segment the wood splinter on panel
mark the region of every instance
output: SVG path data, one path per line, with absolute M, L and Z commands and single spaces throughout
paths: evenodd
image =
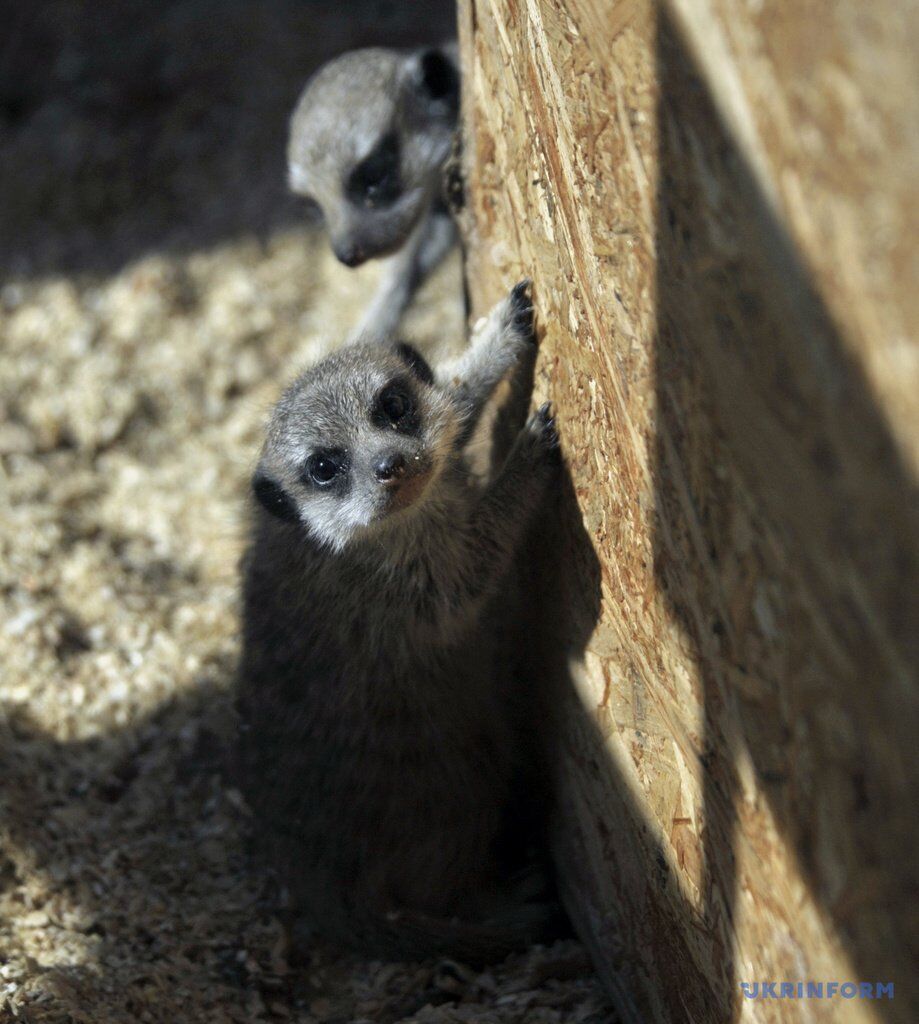
M 489 0 L 460 0 L 460 30 L 465 79 L 467 277 L 474 311 L 486 310 L 511 281 L 529 275 L 544 336 L 536 372 L 537 400 L 553 399 L 569 472 L 528 561 L 538 599 L 533 662 L 549 682 L 561 748 L 556 853 L 569 910 L 624 1020 L 721 1024 L 729 1020 L 911 1022 L 919 1018 L 918 961 L 919 822 L 909 810 L 919 779 L 919 480 L 919 289 L 915 288 L 919 206 L 919 69 L 910 40 L 919 39 L 919 8 L 905 0 L 878 0 L 871 9 L 849 0 L 819 10 L 782 0 L 765 9 L 735 0 Z M 747 1000 L 741 982 L 829 980 L 896 984 L 896 999 Z M 631 713 L 638 700 L 642 709 L 640 739 Z

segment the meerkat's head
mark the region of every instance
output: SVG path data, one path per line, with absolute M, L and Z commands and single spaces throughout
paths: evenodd
M 436 491 L 437 481 L 454 448 L 459 428 L 457 413 L 447 394 L 435 384 L 430 367 L 413 347 L 403 344 L 363 344 L 353 344 L 327 357 L 291 384 L 275 408 L 253 484 L 255 496 L 266 510 L 284 520 L 301 525 L 317 541 L 339 551 L 351 541 L 393 526 L 418 510 Z
M 336 257 L 348 266 L 356 266 L 371 258 L 390 254 L 401 247 L 440 190 L 442 168 L 450 152 L 459 106 L 459 76 L 455 57 L 447 46 L 406 53 L 382 49 L 355 50 L 332 61 L 317 72 L 304 89 L 291 119 L 288 153 L 289 184 L 294 192 L 315 202 L 323 213 Z

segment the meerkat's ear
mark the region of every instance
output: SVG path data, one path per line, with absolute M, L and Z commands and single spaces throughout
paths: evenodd
M 449 55 L 439 48 L 431 48 L 422 51 L 416 58 L 415 77 L 419 90 L 428 100 L 445 107 L 452 112 L 458 110 L 460 89 L 460 78 L 458 69 L 454 61 L 450 59 Z
M 252 489 L 257 500 L 269 513 L 286 522 L 298 523 L 299 519 L 296 506 L 292 498 L 284 490 L 279 483 L 259 469 L 253 478 Z
M 411 370 L 415 376 L 423 382 L 430 385 L 434 383 L 434 375 L 430 366 L 418 350 L 407 343 L 399 343 L 396 347 L 396 352 Z

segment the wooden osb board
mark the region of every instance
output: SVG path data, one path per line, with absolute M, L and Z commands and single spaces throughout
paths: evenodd
M 731 0 L 462 0 L 459 19 L 465 78 L 468 274 L 474 311 L 481 312 L 521 275 L 533 277 L 542 346 L 536 387 L 557 403 L 569 473 L 535 552 L 546 642 L 539 659 L 560 690 L 562 749 L 557 845 L 566 900 L 627 1020 L 693 1022 L 919 1020 L 915 975 L 919 957 L 919 819 L 913 805 L 919 786 L 919 500 L 919 260 L 917 8 L 906 0 L 744 3 Z M 740 982 L 894 982 L 894 1000 L 744 1000 Z

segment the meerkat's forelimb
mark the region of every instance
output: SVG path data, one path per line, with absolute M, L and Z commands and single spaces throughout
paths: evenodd
M 506 840 L 524 800 L 535 822 L 548 797 L 523 781 L 531 777 L 514 674 L 505 644 L 506 580 L 526 529 L 546 498 L 559 457 L 558 434 L 548 405 L 531 415 L 493 480 L 485 486 L 470 472 L 464 442 L 497 382 L 533 349 L 532 309 L 525 283 L 497 305 L 461 360 L 436 373 L 413 347 L 393 342 L 354 343 L 331 354 L 295 381 L 275 408 L 252 485 L 257 502 L 251 542 L 244 561 L 243 646 L 238 687 L 240 783 L 259 823 L 259 837 L 291 895 L 291 914 L 335 940 L 375 955 L 407 957 L 446 953 L 484 961 L 556 934 L 560 914 L 555 900 L 519 883 L 521 862 L 511 867 Z

